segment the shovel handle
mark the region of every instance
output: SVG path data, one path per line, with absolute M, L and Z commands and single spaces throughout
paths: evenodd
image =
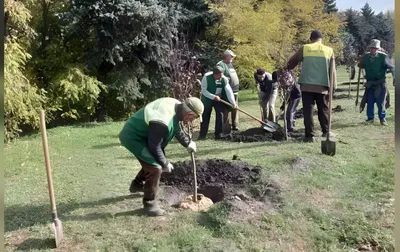
M 361 68 L 359 68 L 358 75 L 357 91 L 357 95 L 356 99 L 355 104 L 356 108 L 358 105 L 359 91 L 360 80 L 361 74 Z
M 48 186 L 50 199 L 52 214 L 56 214 L 56 206 L 54 194 L 54 190 L 53 186 L 51 170 L 49 153 L 47 135 L 46 129 L 45 114 L 44 110 L 40 110 L 40 126 L 42 138 L 43 148 L 44 153 L 45 167 L 46 169 Z
M 193 165 L 193 172 L 194 186 L 194 190 L 193 201 L 196 202 L 197 202 L 197 179 L 196 172 L 197 174 L 196 167 L 194 153 L 195 152 L 191 152 L 191 157 Z
M 241 112 L 245 114 L 255 120 L 264 125 L 265 123 L 259 119 L 253 116 L 237 107 L 238 108 L 234 108 Z M 222 103 L 231 107 L 233 108 L 235 107 L 231 104 L 221 99 L 220 102 L 222 102 Z

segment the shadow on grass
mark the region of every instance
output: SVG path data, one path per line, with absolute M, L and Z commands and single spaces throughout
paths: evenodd
M 130 216 L 140 216 L 144 215 L 144 213 L 143 208 L 139 208 L 134 210 L 116 213 L 117 214 L 107 213 L 93 213 L 85 215 L 79 216 L 67 216 L 66 215 L 65 220 L 76 221 L 92 221 L 101 219 L 103 220 L 107 219 L 111 219 L 119 217 Z
M 39 250 L 52 249 L 56 248 L 55 244 L 55 240 L 51 238 L 43 239 L 31 238 L 24 241 L 21 244 L 20 243 L 16 249 L 16 251 L 24 251 Z
M 93 149 L 106 149 L 119 146 L 122 145 L 118 142 L 114 143 L 110 143 L 108 144 L 98 145 L 92 146 Z
M 48 224 L 52 222 L 51 216 L 50 207 L 47 203 L 43 205 L 16 205 L 10 206 L 5 208 L 4 213 L 4 218 L 5 222 L 4 229 L 5 232 L 9 232 L 28 227 L 33 226 L 37 224 Z M 103 199 L 97 201 L 93 201 L 81 203 L 77 202 L 65 203 L 61 203 L 57 205 L 58 214 L 61 221 L 69 219 L 72 220 L 76 217 L 67 216 L 66 215 L 76 209 L 88 208 L 91 207 L 111 204 L 116 203 L 120 201 L 138 198 L 141 198 L 142 196 L 138 194 L 132 195 L 125 195 L 116 197 L 112 197 Z M 101 216 L 91 216 L 89 213 L 89 216 L 77 217 L 83 219 L 87 220 L 91 220 L 99 218 Z M 105 217 L 104 213 L 102 217 Z

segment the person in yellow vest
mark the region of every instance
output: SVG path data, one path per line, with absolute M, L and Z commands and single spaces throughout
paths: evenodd
M 203 78 L 201 84 L 201 100 L 204 105 L 204 112 L 202 115 L 202 122 L 200 126 L 200 132 L 198 140 L 202 140 L 205 139 L 207 134 L 212 110 L 213 107 L 216 113 L 215 126 L 215 139 L 223 139 L 224 137 L 222 130 L 223 128 L 223 116 L 224 110 L 232 110 L 231 108 L 224 104 L 220 102 L 221 99 L 232 104 L 235 108 L 237 106 L 235 102 L 234 95 L 229 83 L 228 79 L 223 75 L 223 69 L 219 66 L 215 66 L 212 71 L 206 73 Z
M 288 62 L 287 67 L 288 70 L 293 70 L 301 61 L 301 72 L 298 82 L 300 86 L 302 94 L 303 113 L 304 117 L 305 135 L 304 142 L 313 142 L 315 134 L 313 116 L 314 104 L 316 103 L 318 111 L 318 117 L 322 131 L 322 137 L 325 137 L 328 132 L 328 119 L 329 113 L 328 109 L 329 101 L 329 89 L 333 84 L 333 90 L 336 90 L 336 72 L 334 52 L 332 48 L 322 44 L 322 33 L 317 30 L 311 31 L 310 39 L 310 43 L 304 45 L 292 56 Z
M 236 56 L 231 50 L 226 50 L 223 54 L 223 59 L 216 64 L 218 66 L 222 67 L 223 71 L 223 75 L 229 80 L 229 84 L 233 92 L 235 100 L 235 103 L 238 104 L 239 81 L 239 79 L 236 71 L 232 64 L 233 60 Z M 235 110 L 229 110 L 225 109 L 224 112 L 223 121 L 224 127 L 230 127 L 229 122 L 229 114 L 231 114 L 232 130 L 237 131 L 239 130 L 239 113 Z M 230 129 L 229 131 L 226 133 L 230 133 Z
M 201 100 L 195 97 L 191 97 L 182 102 L 173 98 L 165 97 L 156 100 L 148 104 L 133 115 L 130 118 L 125 124 L 119 135 L 120 143 L 127 149 L 137 158 L 142 168 L 132 182 L 129 191 L 133 193 L 141 191 L 144 192 L 143 201 L 145 215 L 156 216 L 164 215 L 165 211 L 159 207 L 156 198 L 160 179 L 162 172 L 171 172 L 174 166 L 165 158 L 164 150 L 168 144 L 174 137 L 190 152 L 196 152 L 196 144 L 187 137 L 181 128 L 181 123 L 191 122 L 197 118 L 201 118 L 204 108 Z

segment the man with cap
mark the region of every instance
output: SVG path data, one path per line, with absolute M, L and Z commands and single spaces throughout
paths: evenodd
M 223 70 L 223 75 L 229 80 L 229 84 L 231 87 L 232 91 L 233 91 L 236 104 L 238 104 L 239 81 L 237 73 L 235 69 L 232 64 L 233 60 L 236 56 L 231 50 L 226 50 L 223 54 L 223 59 L 216 64 L 216 65 L 221 67 Z M 223 123 L 228 125 L 229 127 L 229 112 L 231 112 L 232 129 L 234 130 L 238 130 L 239 119 L 239 115 L 236 110 L 231 111 L 227 110 L 224 110 L 224 121 Z
M 268 71 L 267 73 L 263 68 L 258 68 L 254 75 L 255 80 L 259 91 L 259 102 L 262 112 L 262 120 L 264 121 L 266 120 L 274 122 L 276 121 L 275 110 L 275 103 L 278 93 L 277 72 L 275 72 L 271 75 Z
M 156 200 L 159 183 L 162 172 L 172 172 L 173 166 L 165 156 L 164 149 L 174 137 L 190 152 L 196 152 L 196 146 L 195 142 L 189 140 L 181 128 L 181 124 L 191 122 L 197 118 L 201 118 L 204 108 L 202 103 L 199 98 L 191 97 L 182 102 L 173 98 L 165 97 L 156 100 L 148 104 L 129 118 L 119 135 L 120 142 L 126 148 L 137 158 L 141 165 L 141 169 L 135 178 L 131 183 L 130 192 L 134 193 L 140 191 L 144 191 L 143 202 L 145 215 L 156 216 L 164 215 L 165 211 L 160 208 Z
M 235 108 L 237 106 L 235 101 L 233 92 L 229 84 L 229 80 L 223 74 L 223 69 L 219 66 L 215 66 L 212 72 L 207 72 L 203 77 L 201 84 L 201 91 L 202 95 L 201 100 L 204 105 L 204 111 L 202 117 L 202 122 L 200 128 L 200 132 L 198 140 L 206 139 L 205 138 L 207 134 L 212 110 L 213 107 L 216 113 L 215 130 L 215 139 L 222 139 L 223 137 L 222 126 L 223 128 L 223 114 L 224 110 L 232 110 L 231 108 L 224 104 L 220 102 L 221 99 L 232 104 Z
M 388 91 L 386 79 L 386 73 L 389 72 L 393 75 L 393 86 L 395 82 L 394 75 L 394 66 L 388 55 L 381 50 L 380 41 L 376 39 L 373 39 L 369 47 L 369 52 L 363 55 L 358 63 L 358 67 L 365 69 L 366 76 L 365 77 L 367 81 L 365 85 L 366 89 L 360 104 L 360 114 L 363 110 L 367 102 L 367 123 L 373 123 L 374 119 L 374 105 L 376 102 L 378 109 L 378 115 L 381 125 L 387 126 L 386 118 L 386 109 L 388 106 Z
M 305 135 L 304 142 L 313 142 L 315 134 L 313 116 L 314 104 L 316 103 L 318 111 L 318 117 L 322 131 L 322 137 L 325 137 L 328 132 L 328 119 L 329 113 L 328 109 L 329 101 L 329 92 L 331 87 L 333 91 L 336 89 L 336 71 L 334 54 L 332 48 L 322 44 L 322 39 L 323 37 L 320 31 L 316 30 L 311 32 L 310 39 L 310 43 L 304 45 L 292 56 L 287 65 L 287 70 L 293 70 L 301 61 L 301 73 L 298 81 L 302 94 L 303 113 L 304 117 Z

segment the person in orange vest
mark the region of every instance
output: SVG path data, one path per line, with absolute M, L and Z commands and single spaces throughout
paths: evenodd
M 317 30 L 311 31 L 310 39 L 310 43 L 302 46 L 290 59 L 287 64 L 287 69 L 292 71 L 301 61 L 301 72 L 298 82 L 301 88 L 305 131 L 304 142 L 313 142 L 315 134 L 313 116 L 314 104 L 316 103 L 318 111 L 318 117 L 322 131 L 322 137 L 325 137 L 328 132 L 328 119 L 329 113 L 328 109 L 329 101 L 329 89 L 333 84 L 333 90 L 336 89 L 336 74 L 335 59 L 333 49 L 327 46 L 322 43 L 323 36 L 321 32 Z

